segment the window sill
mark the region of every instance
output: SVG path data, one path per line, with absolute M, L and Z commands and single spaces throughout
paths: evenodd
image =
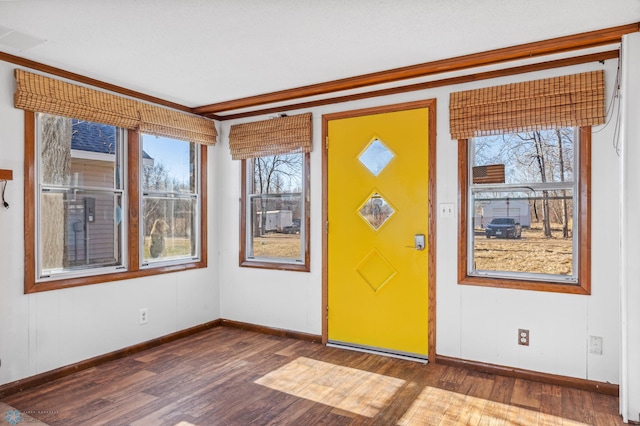
M 458 279 L 458 284 L 463 285 L 479 286 L 511 289 L 537 291 L 561 293 L 586 295 L 590 295 L 590 290 L 583 285 L 577 284 L 570 284 L 551 282 L 532 281 L 485 277 L 469 276 L 468 275 Z
M 90 276 L 69 278 L 56 280 L 50 280 L 41 282 L 37 282 L 30 280 L 25 282 L 25 294 L 40 292 L 103 283 L 157 275 L 188 270 L 206 268 L 208 263 L 205 261 L 200 261 L 173 265 L 141 269 L 142 270 L 112 273 Z
M 309 264 L 295 263 L 272 262 L 253 260 L 247 260 L 239 262 L 241 267 L 245 267 L 278 270 L 287 271 L 310 272 Z

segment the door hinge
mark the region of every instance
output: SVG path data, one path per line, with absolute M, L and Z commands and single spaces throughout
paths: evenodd
M 329 316 L 329 307 L 327 304 L 326 309 L 326 317 L 328 320 Z
M 329 146 L 329 138 L 327 135 L 325 142 L 325 149 L 328 150 Z

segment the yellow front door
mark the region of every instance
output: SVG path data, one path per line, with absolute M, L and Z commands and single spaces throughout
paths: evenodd
M 328 310 L 327 333 L 330 342 L 426 358 L 428 354 L 428 329 L 429 187 L 429 107 L 410 109 L 329 120 L 327 124 L 328 145 L 327 160 L 327 294 Z

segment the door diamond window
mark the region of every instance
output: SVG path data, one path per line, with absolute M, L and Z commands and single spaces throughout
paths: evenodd
M 395 211 L 391 206 L 378 192 L 374 192 L 369 198 L 361 207 L 359 211 L 360 216 L 372 226 L 377 231 L 390 217 Z
M 359 161 L 375 176 L 378 176 L 379 174 L 388 164 L 394 157 L 393 152 L 388 149 L 379 139 L 374 139 L 359 157 Z

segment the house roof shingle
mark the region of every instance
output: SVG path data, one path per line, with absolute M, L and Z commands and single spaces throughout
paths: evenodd
M 81 120 L 72 119 L 72 132 L 71 149 L 104 154 L 113 154 L 116 142 L 116 129 L 114 126 Z M 143 149 L 142 155 L 144 159 L 152 159 Z

